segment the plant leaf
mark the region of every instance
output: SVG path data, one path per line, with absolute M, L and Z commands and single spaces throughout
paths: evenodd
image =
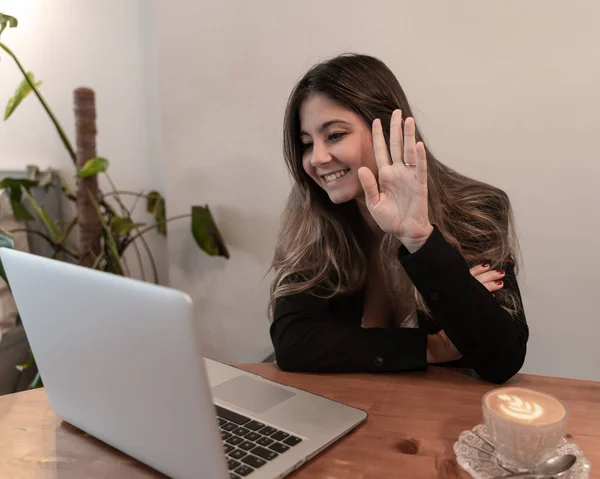
M 5 178 L 0 181 L 0 190 L 5 188 L 10 190 L 21 191 L 22 186 L 28 190 L 33 187 L 38 186 L 38 181 L 34 180 L 27 179 L 13 178 Z M 11 195 L 14 191 L 10 191 Z
M 0 13 L 0 36 L 7 26 L 11 28 L 14 28 L 18 26 L 18 20 L 14 17 L 6 14 Z
M 80 170 L 78 171 L 76 176 L 80 178 L 84 178 L 92 176 L 106 171 L 109 165 L 109 163 L 107 159 L 99 157 L 95 157 L 88 160 Z
M 6 107 L 4 116 L 4 120 L 7 120 L 12 114 L 23 100 L 33 91 L 27 79 L 23 78 L 19 84 L 17 88 L 13 97 L 9 99 Z M 28 71 L 27 76 L 37 89 L 41 86 L 42 82 L 35 82 L 34 74 Z
M 48 233 L 52 235 L 53 239 L 56 241 L 60 241 L 61 233 L 57 224 L 50 217 L 44 208 L 40 206 L 30 193 L 25 187 L 22 187 L 22 191 L 25 195 L 34 209 L 37 214 L 44 225 Z
M 135 229 L 140 227 L 145 226 L 145 223 L 134 223 L 131 219 L 127 218 L 122 218 L 118 216 L 113 216 L 111 223 L 111 229 L 114 235 L 119 236 L 125 236 L 131 231 Z
M 167 233 L 165 201 L 163 196 L 159 192 L 155 191 L 151 191 L 147 196 L 147 211 L 155 217 L 157 228 L 158 233 L 165 237 Z
M 11 198 L 11 204 L 15 220 L 21 222 L 32 221 L 35 219 L 27 209 L 22 203 L 20 199 L 16 200 Z
M 0 247 L 2 247 L 14 249 L 14 239 L 11 234 L 7 231 L 0 228 Z M 8 285 L 8 282 L 5 271 L 0 260 L 0 276 Z
M 14 216 L 17 221 L 21 222 L 33 220 L 34 218 L 24 206 L 21 201 L 22 195 L 22 188 L 28 191 L 33 187 L 37 186 L 38 182 L 34 180 L 14 178 L 4 178 L 0 183 L 0 189 L 6 189 L 9 195 Z
M 222 256 L 229 259 L 229 253 L 218 229 L 207 204 L 206 206 L 192 206 L 191 221 L 192 234 L 198 246 L 208 254 L 214 256 Z

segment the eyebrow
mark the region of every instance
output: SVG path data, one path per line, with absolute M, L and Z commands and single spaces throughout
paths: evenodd
M 324 123 L 318 128 L 318 132 L 321 132 L 325 130 L 330 126 L 334 124 L 340 123 L 345 125 L 350 126 L 350 123 L 346 121 L 338 119 L 333 119 L 335 120 L 331 120 Z M 307 132 L 303 131 L 300 131 L 300 136 L 305 135 L 310 136 Z

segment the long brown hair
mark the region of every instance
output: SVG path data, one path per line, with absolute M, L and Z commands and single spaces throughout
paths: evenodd
M 327 297 L 358 292 L 365 286 L 367 266 L 367 249 L 369 234 L 354 202 L 336 205 L 330 201 L 326 193 L 307 175 L 302 166 L 303 147 L 300 137 L 300 107 L 311 94 L 322 94 L 356 114 L 370 127 L 374 119 L 380 118 L 388 145 L 391 114 L 396 109 L 401 109 L 404 117 L 413 116 L 408 100 L 396 77 L 382 61 L 370 56 L 355 54 L 344 54 L 313 66 L 297 84 L 290 95 L 284 118 L 284 157 L 294 181 L 283 215 L 272 267 L 276 273 L 271 288 L 271 315 L 277 300 L 285 296 L 307 291 L 318 296 Z M 495 266 L 511 264 L 517 269 L 518 248 L 509 197 L 500 189 L 462 175 L 438 161 L 425 144 L 428 166 L 428 200 L 430 221 L 437 226 L 446 239 L 459 250 L 470 266 L 485 262 Z M 390 293 L 412 291 L 416 307 L 426 311 L 426 306 L 396 258 L 400 242 L 391 235 L 385 235 L 380 248 L 383 264 L 388 266 L 385 272 L 390 285 Z M 513 292 L 502 289 L 495 294 L 504 308 L 513 314 L 517 311 L 520 303 Z M 416 141 L 424 141 L 417 125 Z

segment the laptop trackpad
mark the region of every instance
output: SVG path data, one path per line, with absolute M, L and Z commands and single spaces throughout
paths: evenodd
M 296 395 L 296 394 L 283 388 L 243 375 L 241 375 L 212 388 L 213 397 L 226 401 L 233 405 L 247 410 L 256 414 L 262 413 L 282 402 Z

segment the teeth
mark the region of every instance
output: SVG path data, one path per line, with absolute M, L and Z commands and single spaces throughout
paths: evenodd
M 328 183 L 333 181 L 347 174 L 350 170 L 346 170 L 342 171 L 339 171 L 335 173 L 327 175 L 324 175 L 324 178 Z

